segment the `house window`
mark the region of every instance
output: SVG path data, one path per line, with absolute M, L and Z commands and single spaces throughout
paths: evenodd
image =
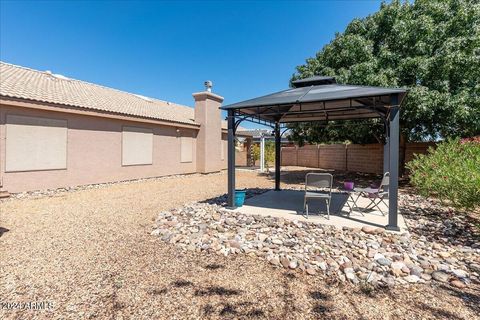
M 6 120 L 6 159 L 5 163 L 7 172 L 66 169 L 67 165 L 67 120 L 13 115 L 7 115 Z
M 181 151 L 181 161 L 182 163 L 187 162 L 192 162 L 193 160 L 193 138 L 190 136 L 182 136 L 180 137 Z
M 153 133 L 152 129 L 145 128 L 124 126 L 122 133 L 122 166 L 137 165 L 151 165 L 153 162 Z

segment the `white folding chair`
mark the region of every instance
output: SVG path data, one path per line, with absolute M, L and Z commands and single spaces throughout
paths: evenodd
M 307 219 L 309 214 L 308 203 L 308 199 L 317 199 L 326 201 L 327 213 L 327 219 L 329 219 L 330 211 L 329 213 L 329 208 L 331 201 L 331 195 L 333 180 L 333 175 L 328 173 L 308 173 L 306 176 L 305 186 L 304 205 L 304 211 L 306 214 Z

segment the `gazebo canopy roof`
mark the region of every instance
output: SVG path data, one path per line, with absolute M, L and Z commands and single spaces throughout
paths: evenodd
M 236 114 L 272 123 L 278 121 L 282 123 L 310 121 L 346 120 L 382 117 L 387 114 L 390 107 L 400 105 L 406 93 L 406 89 L 376 87 L 338 84 L 333 77 L 317 76 L 292 82 L 293 88 L 252 99 L 228 105 L 221 107 L 225 110 L 234 110 Z

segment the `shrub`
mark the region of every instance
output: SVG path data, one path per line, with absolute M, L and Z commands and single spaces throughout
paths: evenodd
M 455 207 L 462 209 L 472 209 L 480 205 L 480 143 L 474 140 L 463 139 L 465 140 L 454 139 L 444 142 L 438 144 L 436 149 L 430 148 L 427 154 L 423 155 L 418 155 L 406 165 L 411 172 L 410 181 L 422 196 L 433 196 L 437 197 L 442 201 L 448 200 Z
M 253 165 L 257 164 L 256 163 L 260 158 L 260 148 L 259 144 L 253 144 L 251 148 L 251 153 L 253 160 Z
M 265 165 L 268 172 L 269 170 L 270 164 L 274 163 L 275 161 L 275 146 L 274 142 L 270 141 L 266 141 L 265 144 Z M 256 161 L 260 160 L 260 146 L 259 144 L 256 144 L 252 145 L 251 153 L 254 161 L 254 166 L 256 162 Z

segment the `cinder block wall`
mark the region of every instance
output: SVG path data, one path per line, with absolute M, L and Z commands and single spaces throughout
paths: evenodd
M 308 145 L 301 148 L 298 148 L 297 151 L 298 154 L 297 159 L 298 166 L 311 167 L 318 167 L 318 147 L 315 145 Z
M 383 147 L 381 144 L 377 144 L 359 145 L 352 144 L 347 146 L 347 167 L 348 171 L 371 173 L 383 173 Z
M 307 145 L 303 147 L 283 147 L 281 150 L 281 161 L 283 166 L 299 166 L 316 168 L 340 170 L 369 173 L 383 173 L 383 145 L 379 144 L 372 144 L 362 145 L 352 144 L 348 145 L 342 144 L 333 144 L 331 145 Z M 406 162 L 412 160 L 415 154 L 423 154 L 427 152 L 428 147 L 436 145 L 433 143 L 406 143 L 405 158 Z
M 408 162 L 414 159 L 414 154 L 426 154 L 429 147 L 435 147 L 436 145 L 435 143 L 431 142 L 419 142 L 417 143 L 408 143 L 406 144 L 405 157 L 405 162 Z
M 319 145 L 319 159 L 318 164 L 319 162 L 318 168 L 326 168 L 338 170 L 347 170 L 347 160 L 346 145 L 340 144 L 333 145 Z
M 281 162 L 283 166 L 298 166 L 297 159 L 297 147 L 282 147 L 281 152 Z

